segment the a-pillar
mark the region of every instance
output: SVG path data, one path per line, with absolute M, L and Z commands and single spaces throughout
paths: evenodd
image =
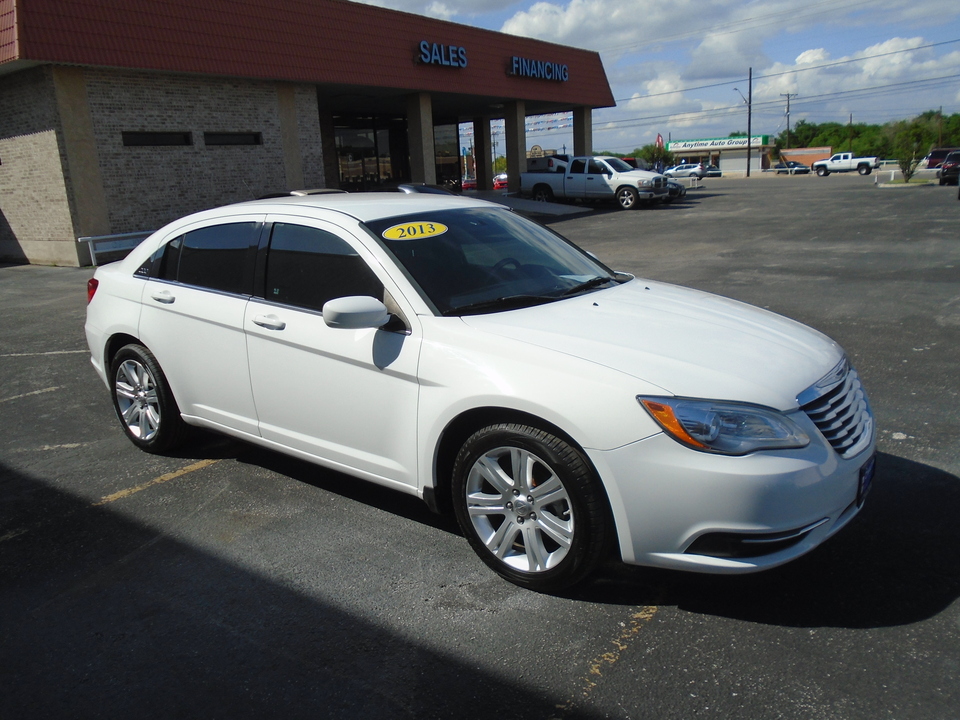
M 474 135 L 474 162 L 478 190 L 493 190 L 493 161 L 491 153 L 492 143 L 491 123 L 489 118 L 478 117 L 473 119 Z
M 513 101 L 505 105 L 506 160 L 508 179 L 508 192 L 517 194 L 520 190 L 520 173 L 526 171 L 525 107 L 525 103 L 521 101 Z
M 434 134 L 431 96 L 427 92 L 408 95 L 407 112 L 408 135 L 411 169 L 411 181 L 419 183 L 436 184 L 436 156 L 434 142 Z
M 592 134 L 592 109 L 588 107 L 582 107 L 573 109 L 573 154 L 579 156 L 593 155 Z

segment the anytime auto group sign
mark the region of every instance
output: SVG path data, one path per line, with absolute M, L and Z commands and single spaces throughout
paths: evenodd
M 747 149 L 747 137 L 730 137 L 728 138 L 721 138 L 675 141 L 668 143 L 667 148 L 670 152 L 727 150 L 738 149 Z M 752 136 L 750 144 L 750 148 L 759 148 L 770 143 L 768 135 Z

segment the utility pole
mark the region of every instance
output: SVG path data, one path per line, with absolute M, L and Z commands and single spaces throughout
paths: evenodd
M 748 100 L 747 104 L 748 108 L 748 116 L 747 133 L 748 137 L 747 148 L 747 164 L 746 177 L 750 178 L 750 172 L 752 136 L 752 67 L 750 67 L 748 75 Z
M 795 93 L 782 93 L 779 95 L 785 96 L 787 100 L 786 109 L 787 126 L 786 141 L 786 149 L 790 149 L 790 103 L 791 97 L 795 97 L 798 95 Z
M 850 113 L 849 120 L 849 144 L 848 151 L 852 153 L 853 132 L 852 125 L 852 113 Z
M 752 67 L 750 67 L 748 77 L 748 96 L 745 98 L 738 88 L 733 88 L 741 97 L 747 106 L 748 112 L 747 135 L 747 160 L 746 177 L 750 177 L 750 163 L 752 139 Z

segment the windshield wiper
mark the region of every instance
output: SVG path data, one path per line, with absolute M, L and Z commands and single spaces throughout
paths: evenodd
M 520 294 L 516 295 L 506 296 L 475 302 L 448 310 L 443 313 L 444 316 L 456 316 L 482 313 L 486 311 L 502 311 L 533 306 L 555 301 L 559 298 L 554 296 Z
M 596 277 L 567 289 L 561 295 L 561 297 L 565 297 L 584 292 L 610 282 L 616 283 L 617 279 L 610 277 Z

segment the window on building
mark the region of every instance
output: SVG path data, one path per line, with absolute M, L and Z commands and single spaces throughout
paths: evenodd
M 322 310 L 323 304 L 330 299 L 349 296 L 370 296 L 383 299 L 383 286 L 367 264 L 351 246 L 336 235 L 317 228 L 285 223 L 274 223 L 267 260 L 265 295 L 268 300 L 313 310 Z
M 122 134 L 122 141 L 124 146 L 189 146 L 193 144 L 192 136 L 192 132 L 154 132 L 124 131 Z
M 204 132 L 204 143 L 208 146 L 230 146 L 243 145 L 247 146 L 262 145 L 262 134 L 258 132 Z

